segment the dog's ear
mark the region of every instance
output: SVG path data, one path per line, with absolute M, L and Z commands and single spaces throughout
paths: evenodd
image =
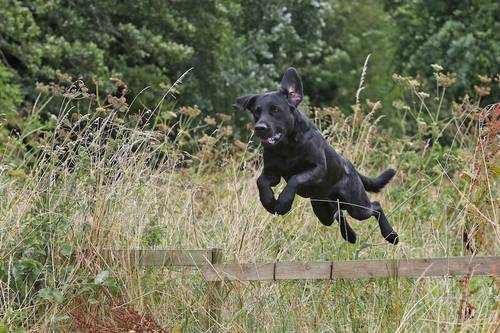
M 236 102 L 232 105 L 237 111 L 242 112 L 248 109 L 252 108 L 253 105 L 257 96 L 258 95 L 248 95 L 244 96 L 241 96 L 236 99 Z
M 303 98 L 303 91 L 302 82 L 300 77 L 296 69 L 290 66 L 286 71 L 282 79 L 281 84 L 281 92 L 285 94 L 289 102 L 296 107 L 299 105 Z

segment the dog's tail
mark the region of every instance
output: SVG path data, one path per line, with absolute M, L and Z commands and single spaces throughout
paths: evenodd
M 360 177 L 366 191 L 373 192 L 378 192 L 393 178 L 396 173 L 396 170 L 389 168 L 382 173 L 378 177 L 374 178 L 367 177 L 359 173 L 358 173 Z

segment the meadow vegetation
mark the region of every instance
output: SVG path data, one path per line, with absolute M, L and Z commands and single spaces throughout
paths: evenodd
M 307 200 L 298 199 L 287 216 L 271 216 L 259 204 L 255 179 L 261 164 L 259 148 L 250 135 L 244 142 L 233 138 L 230 118 L 245 117 L 239 114 L 205 117 L 197 107 L 171 110 L 179 120 L 163 132 L 148 129 L 147 123 L 131 126 L 126 111 L 96 95 L 90 96 L 84 84 L 79 81 L 66 88 L 50 135 L 39 139 L 46 143 L 26 152 L 26 137 L 8 137 L 2 161 L 0 239 L 2 264 L 0 268 L 1 330 L 5 332 L 46 331 L 121 332 L 125 330 L 198 332 L 203 329 L 207 311 L 206 286 L 199 272 L 188 269 L 145 269 L 101 264 L 99 248 L 224 248 L 225 261 L 343 260 L 498 254 L 498 137 L 500 129 L 500 105 L 481 107 L 469 98 L 455 105 L 446 119 L 438 116 L 447 82 L 437 67 L 438 95 L 422 92 L 416 79 L 394 76 L 408 95 L 417 99 L 413 106 L 401 103 L 401 117 L 413 117 L 418 124 L 417 134 L 395 138 L 379 127 L 379 102 L 362 102 L 363 78 L 358 90 L 353 114 L 347 117 L 336 107 L 305 109 L 334 147 L 366 174 L 375 174 L 389 165 L 399 170 L 395 180 L 378 198 L 386 206 L 387 214 L 402 240 L 396 248 L 384 242 L 374 221 L 352 222 L 360 237 L 356 245 L 345 243 L 335 225 L 327 228 L 317 222 Z M 229 331 L 321 331 L 328 332 L 461 331 L 492 332 L 498 324 L 498 278 L 467 278 L 369 279 L 354 281 L 261 283 L 229 283 L 224 296 L 221 329 Z M 161 104 L 173 97 L 168 95 L 142 117 L 157 121 Z M 36 105 L 51 103 L 52 95 L 40 94 Z M 40 108 L 34 107 L 30 114 L 35 124 Z M 450 138 L 448 145 L 440 145 L 440 137 Z M 80 117 L 67 117 L 74 110 Z
M 500 89 L 498 72 L 500 3 L 487 0 L 469 2 L 300 0 L 134 1 L 32 1 L 0 0 L 0 265 L 0 332 L 203 332 L 207 315 L 207 283 L 195 268 L 142 269 L 126 263 L 116 264 L 103 262 L 101 248 L 199 249 L 223 248 L 225 261 L 250 262 L 411 258 L 445 256 L 499 255 Z M 495 332 L 500 321 L 499 277 L 462 277 L 377 279 L 225 284 L 219 330 L 234 332 Z M 359 235 L 356 245 L 344 242 L 336 224 L 327 228 L 318 222 L 307 199 L 297 198 L 289 215 L 272 216 L 261 207 L 255 182 L 262 166 L 260 143 L 252 135 L 251 115 L 233 112 L 230 106 L 238 95 L 274 89 L 285 67 L 295 66 L 302 75 L 306 97 L 301 110 L 311 118 L 334 148 L 353 162 L 364 175 L 376 175 L 389 166 L 399 171 L 382 193 L 370 195 L 381 202 L 401 241 L 396 247 L 382 240 L 375 220 L 350 222 Z

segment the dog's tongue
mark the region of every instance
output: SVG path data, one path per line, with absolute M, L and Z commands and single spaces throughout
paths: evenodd
M 272 145 L 276 144 L 276 142 L 280 139 L 281 135 L 281 133 L 278 133 L 274 135 L 267 138 L 261 139 L 262 142 Z
M 275 135 L 264 139 L 262 139 L 262 141 L 268 144 L 272 144 L 271 145 L 275 144 L 279 137 L 279 135 Z
M 266 138 L 261 139 L 261 140 L 263 143 L 272 144 L 274 143 L 274 138 L 275 137 L 271 136 Z

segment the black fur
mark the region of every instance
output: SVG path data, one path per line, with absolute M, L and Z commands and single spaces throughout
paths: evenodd
M 397 244 L 400 239 L 389 223 L 379 203 L 370 201 L 365 191 L 379 192 L 395 174 L 395 170 L 389 168 L 376 178 L 369 178 L 358 173 L 351 162 L 339 155 L 325 140 L 318 129 L 297 108 L 303 98 L 302 82 L 295 68 L 288 68 L 282 80 L 280 90 L 261 94 L 242 96 L 237 99 L 234 107 L 241 111 L 248 109 L 252 112 L 255 122 L 255 135 L 260 138 L 264 148 L 264 169 L 257 182 L 261 202 L 266 210 L 273 214 L 286 214 L 291 208 L 295 194 L 311 199 L 313 211 L 322 224 L 329 226 L 335 219 L 339 222 L 342 237 L 352 243 L 356 242 L 356 236 L 343 214 L 344 209 L 355 219 L 364 220 L 373 216 L 377 219 L 383 237 L 392 244 Z M 282 177 L 288 183 L 276 200 L 272 188 L 280 183 Z
M 359 173 L 358 173 L 360 177 L 366 191 L 378 193 L 385 185 L 389 183 L 396 173 L 396 170 L 390 168 L 386 170 L 381 174 L 378 177 L 374 178 L 367 177 Z

